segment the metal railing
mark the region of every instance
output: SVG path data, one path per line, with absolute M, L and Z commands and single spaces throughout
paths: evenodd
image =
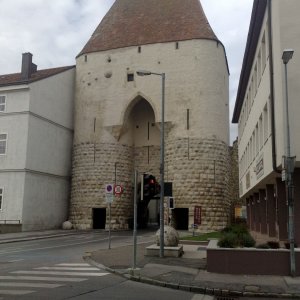
M 14 224 L 12 225 L 17 224 L 17 225 L 21 224 L 21 220 L 0 220 L 0 225 L 3 224 Z

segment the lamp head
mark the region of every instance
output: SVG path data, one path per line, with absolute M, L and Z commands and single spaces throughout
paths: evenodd
M 282 59 L 284 64 L 287 64 L 288 63 L 290 59 L 292 59 L 294 52 L 294 50 L 292 49 L 285 49 L 283 52 Z
M 136 72 L 138 76 L 147 76 L 152 74 L 152 72 L 143 70 L 140 70 Z

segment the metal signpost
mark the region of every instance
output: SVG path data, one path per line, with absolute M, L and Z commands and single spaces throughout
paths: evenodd
M 113 202 L 114 198 L 114 185 L 112 184 L 108 184 L 105 186 L 106 200 L 107 205 L 108 203 L 109 211 L 109 242 L 108 249 L 111 249 L 111 203 Z
M 134 246 L 133 253 L 133 271 L 136 267 L 136 263 L 137 249 L 137 182 L 138 172 L 139 171 L 135 170 L 134 175 L 134 219 L 133 242 Z

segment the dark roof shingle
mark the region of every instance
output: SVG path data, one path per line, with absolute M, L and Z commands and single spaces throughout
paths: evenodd
M 207 39 L 218 40 L 208 22 L 199 0 L 116 0 L 114 4 L 98 26 L 91 37 L 78 56 L 88 53 L 120 48 L 149 44 L 196 39 Z
M 39 70 L 31 75 L 31 77 L 27 80 L 23 80 L 21 76 L 21 73 L 8 74 L 4 75 L 0 75 L 0 86 L 12 85 L 27 84 L 55 75 L 68 70 L 75 67 L 76 66 L 67 66 L 63 67 L 60 67 L 48 69 Z

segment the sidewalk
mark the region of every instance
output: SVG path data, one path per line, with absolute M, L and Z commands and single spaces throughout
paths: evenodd
M 132 280 L 164 287 L 189 291 L 196 293 L 226 297 L 267 297 L 296 299 L 300 299 L 300 277 L 295 278 L 280 276 L 257 276 L 235 275 L 208 273 L 206 270 L 206 247 L 198 245 L 183 245 L 184 255 L 179 258 L 170 258 L 148 257 L 144 256 L 145 248 L 153 243 L 137 244 L 137 269 L 132 271 L 133 253 L 133 245 L 101 250 L 86 254 L 84 259 L 92 264 L 123 276 Z

